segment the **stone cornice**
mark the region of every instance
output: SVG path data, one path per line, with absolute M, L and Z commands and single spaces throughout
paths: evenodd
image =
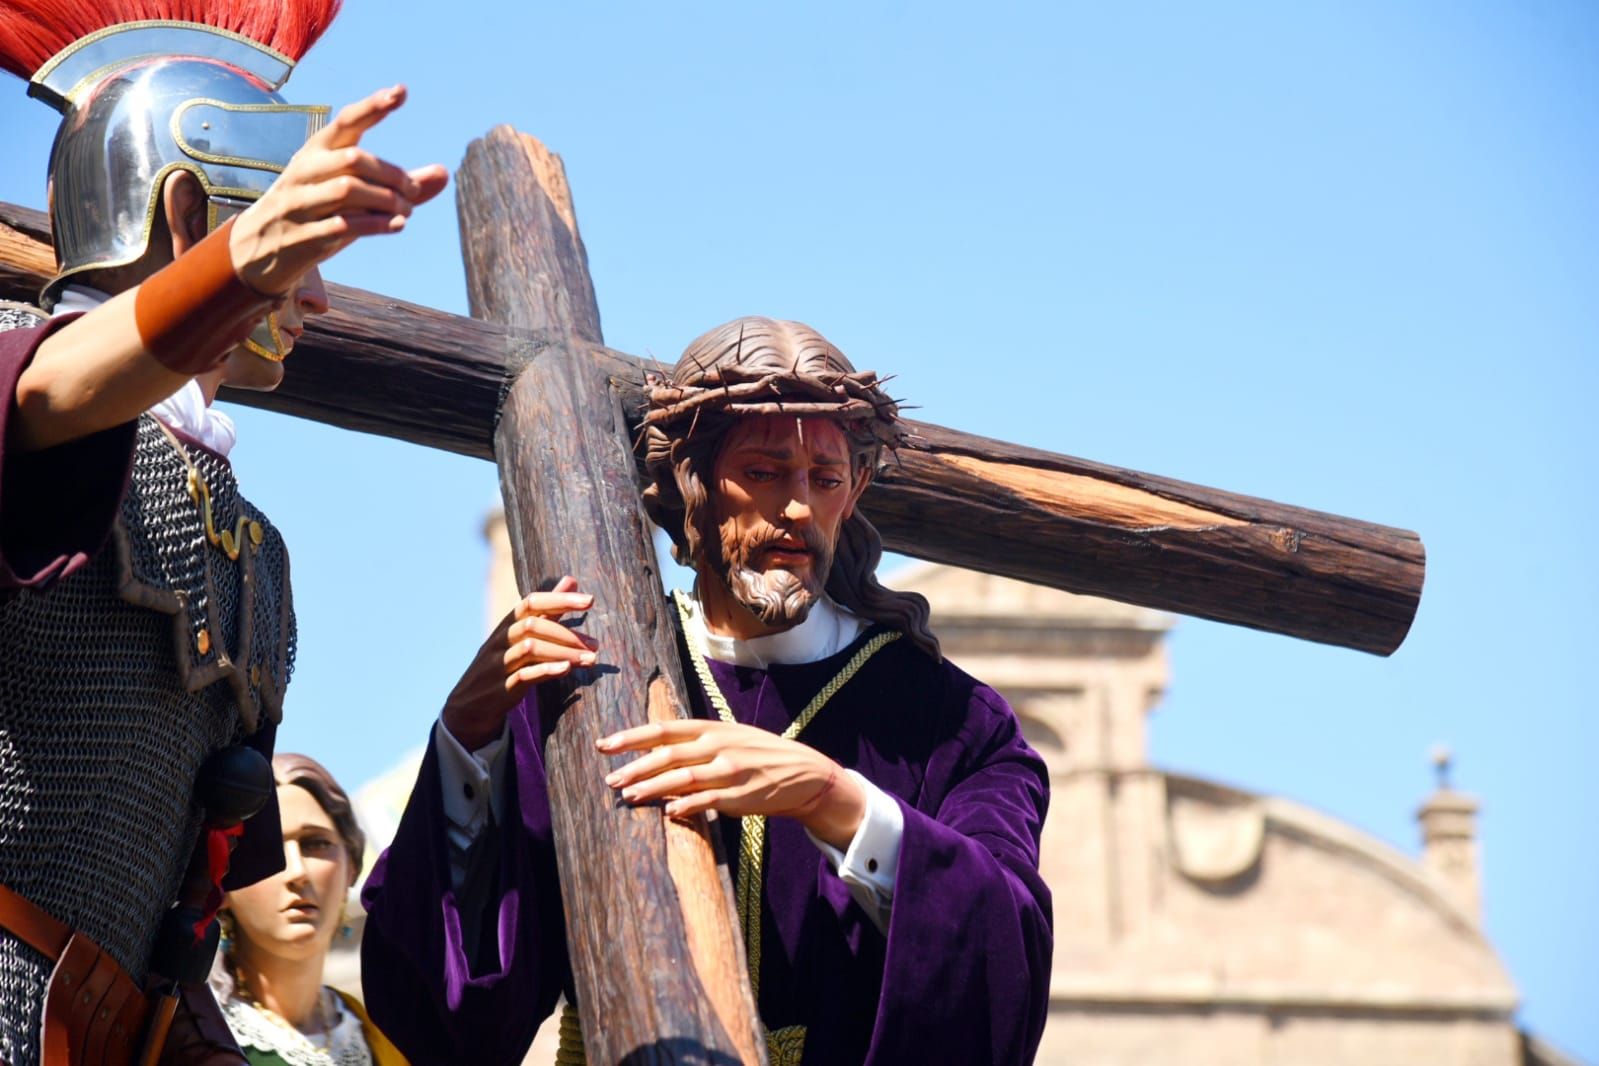
M 1219 981 L 1201 976 L 1140 978 L 1135 980 L 1056 973 L 1050 984 L 1051 1008 L 1171 1010 L 1194 1009 L 1256 1011 L 1280 1010 L 1301 1013 L 1342 1013 L 1391 1016 L 1402 1015 L 1469 1017 L 1493 1021 L 1509 1020 L 1517 1006 L 1516 995 L 1486 993 L 1462 995 L 1420 994 L 1366 987 L 1306 988 L 1279 982 L 1246 983 Z

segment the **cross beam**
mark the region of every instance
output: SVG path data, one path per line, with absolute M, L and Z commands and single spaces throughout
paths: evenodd
M 332 286 L 333 312 L 313 322 L 278 393 L 235 393 L 234 400 L 498 461 L 520 584 L 524 591 L 573 569 L 604 608 L 587 623 L 605 648 L 605 664 L 541 689 L 564 710 L 545 752 L 571 956 L 590 1058 L 599 1062 L 761 1062 L 765 1058 L 721 867 L 703 819 L 690 826 L 617 804 L 600 782 L 605 768 L 592 739 L 645 718 L 676 717 L 687 702 L 670 628 L 664 619 L 630 446 L 641 406 L 642 362 L 603 347 L 591 280 L 560 161 L 531 139 L 502 126 L 471 146 L 457 180 L 464 252 L 474 318 L 464 318 Z M 914 438 L 873 486 L 862 505 L 894 550 L 946 563 L 1385 654 L 1403 640 L 1419 598 L 1425 556 L 1414 534 L 913 423 Z M 38 213 L 0 204 L 0 298 L 29 300 L 51 268 L 48 225 Z
M 874 483 L 861 503 L 891 551 L 1036 583 L 1387 656 L 1401 644 L 1416 613 L 1425 572 L 1425 552 L 1415 533 L 984 438 L 925 423 L 910 422 L 916 438 Z M 274 393 L 230 392 L 229 400 L 486 459 L 494 457 L 494 432 L 509 385 L 541 353 L 568 352 L 609 376 L 631 421 L 640 409 L 645 361 L 557 331 L 529 330 L 458 316 L 333 284 L 333 312 L 312 320 L 291 361 L 284 385 Z M 52 269 L 48 221 L 37 211 L 0 203 L 0 299 L 33 301 Z

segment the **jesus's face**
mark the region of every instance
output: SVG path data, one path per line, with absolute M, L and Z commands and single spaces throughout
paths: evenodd
M 710 623 L 746 638 L 789 628 L 802 621 L 824 590 L 842 524 L 850 515 L 869 478 L 853 471 L 847 437 L 835 422 L 828 419 L 771 415 L 738 419 L 723 440 L 714 460 L 712 499 L 719 543 L 709 546 L 707 563 L 724 588 L 704 588 Z M 741 611 L 719 612 L 717 601 L 724 590 Z

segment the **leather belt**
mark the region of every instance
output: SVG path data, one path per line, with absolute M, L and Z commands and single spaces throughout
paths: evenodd
M 72 936 L 72 930 L 67 926 L 3 884 L 0 884 L 0 927 L 53 962 L 60 958 Z
M 45 956 L 54 964 L 45 995 L 41 1032 L 40 1066 L 131 1066 L 149 1013 L 148 1000 L 126 972 L 88 937 L 75 931 L 14 891 L 0 883 L 0 927 Z

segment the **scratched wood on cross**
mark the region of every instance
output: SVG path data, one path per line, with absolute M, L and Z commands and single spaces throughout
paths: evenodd
M 912 423 L 919 439 L 900 454 L 868 492 L 862 505 L 892 551 L 1060 588 L 1385 655 L 1402 643 L 1417 610 L 1425 571 L 1425 549 L 1415 533 L 996 441 L 924 423 Z M 335 311 L 312 321 L 277 393 L 232 393 L 231 400 L 491 460 L 494 426 L 510 380 L 541 350 L 574 348 L 637 404 L 645 361 L 609 349 L 449 314 L 354 289 L 329 286 Z M 0 203 L 0 299 L 31 300 L 43 284 L 50 259 L 48 221 L 36 211 Z
M 550 347 L 519 371 L 502 408 L 494 443 L 518 583 L 524 593 L 571 573 L 596 600 L 583 628 L 600 642 L 601 664 L 542 685 L 539 698 L 560 708 L 560 719 L 544 748 L 568 946 L 589 1062 L 765 1063 L 757 1011 L 746 976 L 728 880 L 703 817 L 686 824 L 666 818 L 659 806 L 629 807 L 602 780 L 613 764 L 594 747 L 598 737 L 653 719 L 681 717 L 686 691 L 636 482 L 629 428 L 607 374 L 597 372 L 581 347 L 601 343 L 599 315 L 561 161 L 535 141 L 502 126 L 471 145 L 455 179 L 464 258 L 473 315 L 568 337 L 572 346 Z
M 725 882 L 704 825 L 679 826 L 652 810 L 621 809 L 601 782 L 605 767 L 591 741 L 619 727 L 678 714 L 685 693 L 637 500 L 637 471 L 628 449 L 642 404 L 643 361 L 603 348 L 592 286 L 560 160 L 531 139 L 502 127 L 473 145 L 457 182 L 473 319 L 330 285 L 335 310 L 313 322 L 277 394 L 234 393 L 233 400 L 498 461 L 523 590 L 572 570 L 611 612 L 597 611 L 587 627 L 604 642 L 604 664 L 554 692 L 566 708 L 547 753 L 569 939 L 592 1062 L 756 1062 L 764 1059 Z M 862 504 L 891 550 L 1058 587 L 1385 654 L 1399 646 L 1415 614 L 1425 557 L 1415 534 L 912 422 L 915 437 L 882 474 Z M 48 223 L 40 213 L 0 203 L 0 299 L 30 300 L 51 268 Z

